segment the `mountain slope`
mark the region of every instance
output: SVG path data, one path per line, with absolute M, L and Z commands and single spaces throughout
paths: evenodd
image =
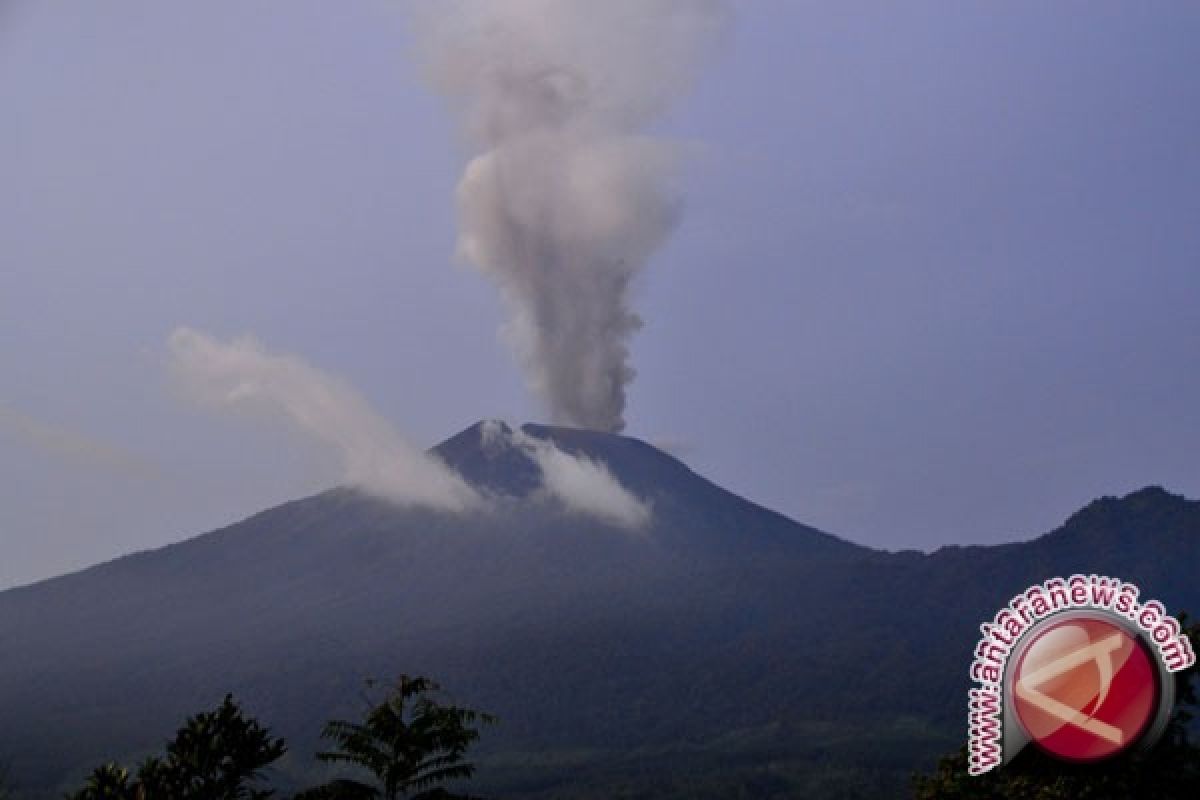
M 1200 608 L 1194 567 L 1200 560 L 1200 505 L 1155 489 L 1096 502 L 1051 534 L 1023 544 L 892 554 L 861 548 L 756 506 L 713 485 L 671 457 L 633 438 L 531 425 L 523 433 L 599 463 L 654 508 L 651 525 L 634 532 L 567 511 L 537 491 L 538 468 L 520 448 L 496 447 L 480 423 L 446 441 L 434 451 L 477 486 L 501 498 L 487 513 L 456 515 L 402 507 L 343 488 L 289 503 L 210 534 L 0 595 L 0 751 L 25 786 L 43 789 L 76 782 L 88 767 L 108 758 L 132 759 L 157 745 L 183 717 L 232 691 L 293 744 L 282 780 L 306 770 L 323 719 L 356 714 L 361 678 L 421 672 L 436 676 L 461 700 L 499 714 L 502 724 L 485 737 L 479 786 L 514 796 L 604 796 L 657 781 L 656 796 L 726 796 L 756 780 L 795 794 L 817 775 L 852 793 L 892 789 L 910 768 L 958 741 L 966 668 L 979 621 L 1026 584 L 1062 572 L 1101 571 L 1140 581 L 1171 608 Z

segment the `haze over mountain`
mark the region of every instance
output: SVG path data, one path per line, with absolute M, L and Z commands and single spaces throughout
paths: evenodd
M 108 758 L 132 760 L 154 749 L 186 714 L 211 705 L 229 690 L 292 744 L 279 781 L 302 780 L 324 719 L 357 714 L 361 679 L 422 672 L 440 680 L 457 700 L 494 712 L 502 722 L 484 736 L 477 790 L 512 797 L 602 797 L 653 790 L 655 797 L 729 797 L 736 791 L 884 796 L 898 792 L 908 772 L 961 742 L 966 669 L 980 622 L 1024 586 L 1057 574 L 1097 571 L 1135 581 L 1173 610 L 1200 609 L 1200 504 L 1154 488 L 1092 503 L 1055 531 L 1031 541 L 992 547 L 950 547 L 931 554 L 875 551 L 813 529 L 730 494 L 644 441 L 605 433 L 532 424 L 496 437 L 496 423 L 479 423 L 444 441 L 433 452 L 492 502 L 485 509 L 458 513 L 400 506 L 345 487 L 286 504 L 218 531 L 0 595 L 0 754 L 31 798 L 77 782 L 88 768 Z M 544 487 L 539 463 L 519 441 L 546 443 L 604 469 L 650 510 L 645 524 L 633 527 L 573 509 Z

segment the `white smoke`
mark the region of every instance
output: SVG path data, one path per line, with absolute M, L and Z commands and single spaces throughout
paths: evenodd
M 641 529 L 650 521 L 652 514 L 649 506 L 621 484 L 604 464 L 581 454 L 577 455 L 565 452 L 552 441 L 531 436 L 516 428 L 510 428 L 497 421 L 487 421 L 482 428 L 483 444 L 486 449 L 506 444 L 520 448 L 534 460 L 542 474 L 541 492 L 558 500 L 569 511 L 598 517 L 612 524 L 629 529 Z
M 457 105 L 476 156 L 468 163 L 458 188 L 461 255 L 498 283 L 513 314 L 507 333 L 526 370 L 532 388 L 543 398 L 556 422 L 613 431 L 622 429 L 627 386 L 635 374 L 629 363 L 628 341 L 642 323 L 630 307 L 631 281 L 676 224 L 680 203 L 671 183 L 678 153 L 676 145 L 644 135 L 649 125 L 687 85 L 727 22 L 726 6 L 718 0 L 445 0 L 429 5 L 420 19 L 427 64 L 435 86 Z
M 457 511 L 480 506 L 481 497 L 457 474 L 435 457 L 408 442 L 349 385 L 293 356 L 272 354 L 250 336 L 222 342 L 200 331 L 181 326 L 169 338 L 170 368 L 179 386 L 193 401 L 218 409 L 243 410 L 273 419 L 280 418 L 290 421 L 296 429 L 339 452 L 344 464 L 347 482 L 397 502 Z
M 241 337 L 225 342 L 191 328 L 179 327 L 169 337 L 170 372 L 180 390 L 192 401 L 215 410 L 246 412 L 270 420 L 286 420 L 300 432 L 339 452 L 348 483 L 393 501 L 455 511 L 486 508 L 490 500 L 482 496 L 438 458 L 409 443 L 349 385 L 294 356 L 270 353 L 254 337 Z M 542 474 L 541 494 L 555 498 L 571 511 L 597 517 L 625 528 L 640 528 L 650 520 L 650 508 L 620 484 L 604 464 L 562 451 L 553 443 L 495 423 L 483 425 L 484 447 L 502 443 L 521 448 L 538 466 Z

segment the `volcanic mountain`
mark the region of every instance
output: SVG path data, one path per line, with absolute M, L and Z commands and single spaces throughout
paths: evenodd
M 344 487 L 288 503 L 213 533 L 0 594 L 0 753 L 28 797 L 40 797 L 79 783 L 90 767 L 107 759 L 134 761 L 157 748 L 187 714 L 212 706 L 228 691 L 291 744 L 276 784 L 306 781 L 323 720 L 358 715 L 363 678 L 425 673 L 438 679 L 457 701 L 495 713 L 501 720 L 482 740 L 475 791 L 513 797 L 693 797 L 902 794 L 906 775 L 962 741 L 966 671 L 980 622 L 1024 586 L 1060 573 L 1101 572 L 1139 582 L 1171 609 L 1200 609 L 1200 505 L 1156 488 L 1094 502 L 1053 533 L 1020 544 L 892 553 L 865 548 L 808 527 L 731 494 L 650 445 L 629 437 L 534 424 L 522 433 L 599 464 L 653 510 L 649 522 L 635 530 L 573 511 L 544 494 L 538 464 L 508 436 L 497 440 L 482 422 L 441 443 L 433 452 L 496 501 L 486 511 L 454 514 L 398 505 Z

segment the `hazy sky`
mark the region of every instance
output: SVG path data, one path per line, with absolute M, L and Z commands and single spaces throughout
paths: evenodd
M 634 288 L 644 328 L 634 339 L 627 433 L 666 445 L 705 476 L 756 501 L 855 541 L 894 549 L 1024 538 L 1052 528 L 1089 499 L 1157 483 L 1190 496 L 1200 494 L 1200 11 L 1197 3 L 737 3 L 732 36 L 657 131 L 689 142 L 684 218 Z M 505 317 L 494 285 L 455 261 L 454 189 L 468 152 L 443 104 L 421 78 L 403 5 L 377 2 L 0 2 L 0 586 L 22 583 L 193 535 L 337 482 L 340 468 L 322 451 L 268 425 L 210 415 L 181 400 L 167 379 L 167 336 L 182 324 L 225 338 L 245 333 L 343 378 L 417 443 L 430 445 L 484 416 L 533 421 L 545 416 L 496 330 Z

